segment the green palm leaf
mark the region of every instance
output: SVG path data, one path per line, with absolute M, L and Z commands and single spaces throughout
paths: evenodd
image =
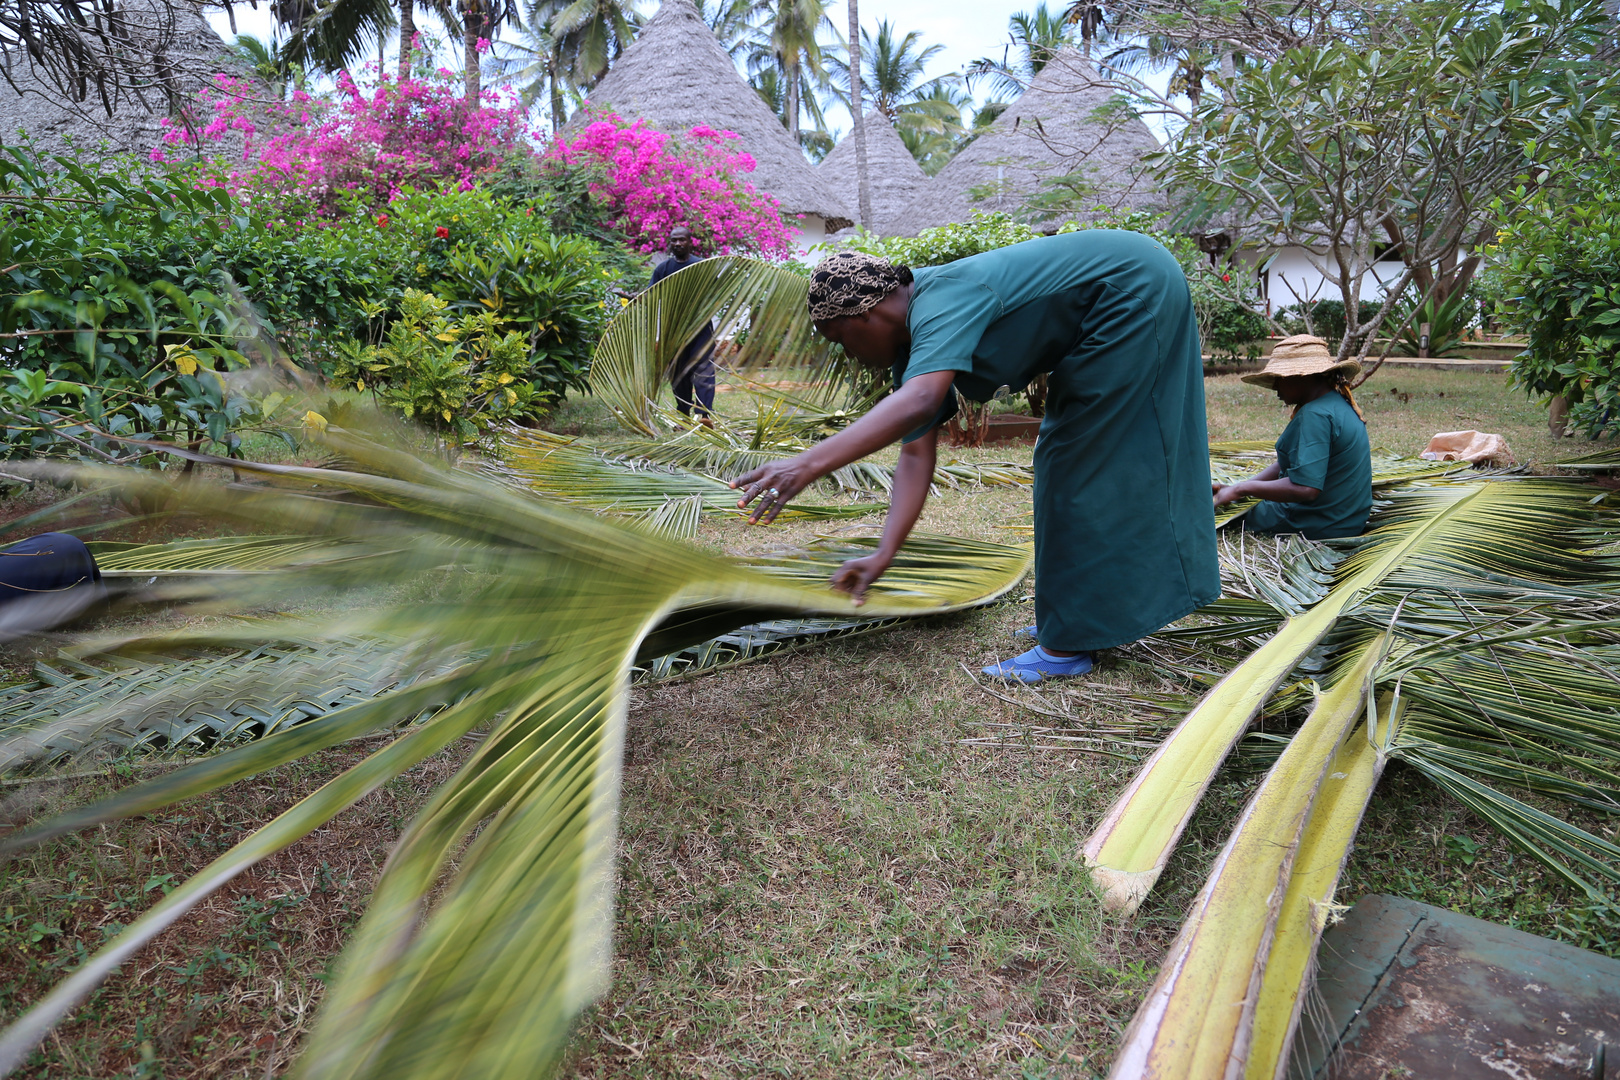
M 815 335 L 807 310 L 808 278 L 780 264 L 735 256 L 704 259 L 671 275 L 630 301 L 607 327 L 592 357 L 591 392 L 606 402 L 623 424 L 647 437 L 661 434 L 654 407 L 671 364 L 704 327 L 714 321 L 717 341 L 726 343 L 726 365 L 742 370 L 769 363 L 781 374 L 800 372 L 813 381 L 835 381 L 838 374 L 855 375 L 840 350 Z
M 363 795 L 478 726 L 490 729 L 479 749 L 406 831 L 346 956 L 298 1072 L 308 1076 L 535 1076 L 559 1053 L 569 1020 L 605 979 L 613 825 L 628 670 L 638 658 L 665 656 L 746 624 L 804 616 L 849 618 L 850 601 L 825 587 L 826 574 L 859 543 L 743 566 L 541 500 L 478 476 L 438 469 L 333 432 L 336 448 L 365 471 L 231 463 L 278 486 L 256 492 L 184 491 L 185 510 L 332 538 L 350 558 L 301 565 L 296 572 L 212 578 L 247 602 L 265 599 L 295 580 L 303 591 L 339 597 L 355 587 L 452 565 L 480 581 L 473 597 L 358 606 L 324 618 L 226 626 L 205 638 L 173 634 L 106 645 L 171 652 L 204 644 L 227 648 L 267 640 L 342 640 L 376 635 L 404 642 L 418 666 L 444 665 L 442 672 L 198 762 L 5 840 L 4 850 L 212 789 L 346 739 L 432 714 L 230 852 L 150 911 L 14 1024 L 0 1040 L 0 1068 L 12 1070 L 52 1024 L 134 950 L 243 868 L 323 824 Z M 920 538 L 908 547 L 860 613 L 873 620 L 945 612 L 989 601 L 1014 585 L 1028 570 L 1029 549 Z M 125 489 L 160 486 L 153 477 L 80 473 Z
M 1569 538 L 1591 518 L 1590 493 L 1566 483 L 1542 480 L 1415 485 L 1400 495 L 1365 542 L 1337 568 L 1337 585 L 1318 604 L 1295 616 L 1211 691 L 1155 752 L 1085 844 L 1083 854 L 1105 891 L 1106 903 L 1116 910 L 1132 911 L 1152 887 L 1220 763 L 1274 689 L 1333 630 L 1340 617 L 1388 580 L 1398 587 L 1455 589 L 1468 581 L 1516 586 L 1579 582 L 1591 575 L 1591 561 Z

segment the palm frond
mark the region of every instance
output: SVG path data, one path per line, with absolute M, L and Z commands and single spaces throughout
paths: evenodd
M 203 645 L 226 649 L 272 640 L 328 641 L 377 635 L 405 643 L 423 670 L 440 663 L 443 672 L 202 760 L 4 840 L 4 851 L 113 818 L 168 804 L 418 715 L 432 702 L 448 703 L 227 853 L 144 915 L 20 1018 L 0 1038 L 0 1070 L 12 1070 L 55 1022 L 134 951 L 232 876 L 325 823 L 356 800 L 479 726 L 490 730 L 473 756 L 404 833 L 344 958 L 299 1068 L 305 1076 L 533 1077 L 555 1062 L 574 1014 L 603 985 L 608 954 L 613 832 L 628 669 L 639 656 L 666 656 L 747 624 L 804 617 L 850 618 L 850 601 L 824 586 L 836 547 L 747 567 L 521 493 L 487 478 L 433 467 L 331 431 L 328 437 L 365 472 L 229 462 L 276 485 L 251 491 L 188 490 L 177 498 L 191 512 L 340 540 L 357 558 L 284 573 L 217 577 L 223 592 L 253 603 L 296 584 L 304 594 L 331 595 L 449 565 L 469 571 L 472 596 L 357 605 L 320 618 L 263 621 L 103 644 L 103 650 L 167 652 Z M 862 619 L 950 612 L 998 597 L 1027 573 L 1029 549 L 980 544 L 961 547 L 921 537 L 868 596 Z M 160 480 L 91 470 L 75 473 L 130 493 L 155 494 Z
M 1320 612 L 1358 586 L 1364 591 L 1337 617 L 1333 686 L 1283 751 L 1238 822 L 1130 1030 L 1112 1075 L 1284 1075 L 1319 936 L 1328 920 L 1336 881 L 1385 760 L 1403 759 L 1499 830 L 1509 841 L 1598 903 L 1613 905 L 1620 880 L 1620 845 L 1529 800 L 1561 801 L 1574 813 L 1620 814 L 1620 565 L 1594 552 L 1606 534 L 1593 526 L 1591 499 L 1576 485 L 1495 482 L 1445 505 L 1418 491 L 1401 491 L 1385 510 L 1385 529 L 1405 538 L 1403 559 L 1389 566 L 1390 539 L 1365 545 L 1340 564 L 1338 584 L 1310 612 Z M 1453 518 L 1429 543 L 1410 544 L 1413 530 L 1432 529 L 1443 515 Z M 1374 688 L 1382 689 L 1365 725 L 1351 732 Z M 1498 784 L 1533 794 L 1520 798 Z M 1275 583 L 1256 592 L 1277 595 Z
M 699 499 L 704 513 L 741 517 L 747 514 L 737 508 L 738 494 L 723 481 L 687 469 L 605 456 L 573 441 L 544 432 L 527 430 L 508 434 L 502 441 L 502 461 L 489 467 L 490 472 L 523 489 L 581 508 L 605 514 L 642 515 L 661 511 L 670 500 Z M 795 502 L 780 515 L 784 518 L 835 519 L 871 514 L 873 505 L 818 505 Z
M 815 335 L 807 310 L 808 279 L 783 265 L 738 256 L 706 258 L 661 280 L 628 303 L 606 328 L 592 357 L 591 388 L 627 427 L 649 437 L 661 434 L 654 408 L 671 364 L 704 327 L 714 322 L 717 341 L 725 344 L 727 366 L 741 370 L 769 364 L 782 374 L 801 373 L 810 381 L 833 380 L 842 375 L 856 383 L 855 370 L 838 347 Z
M 312 560 L 326 561 L 343 557 L 342 544 L 328 537 L 273 536 L 243 536 L 186 540 L 157 544 L 140 544 L 91 541 L 87 545 L 104 576 L 116 578 L 156 577 L 211 573 L 261 573 L 285 570 Z
M 1361 718 L 1372 675 L 1392 641 L 1387 634 L 1362 643 L 1349 654 L 1331 688 L 1325 692 L 1243 810 L 1147 996 L 1126 1033 L 1111 1075 L 1118 1077 L 1228 1075 L 1245 1062 L 1260 999 L 1252 990 L 1263 980 L 1278 911 L 1277 902 L 1309 825 L 1316 795 L 1353 727 Z
M 1291 618 L 1205 697 L 1151 757 L 1085 844 L 1083 852 L 1114 910 L 1133 910 L 1152 887 L 1216 769 L 1273 690 L 1331 632 L 1342 615 L 1389 579 L 1409 588 L 1463 588 L 1468 582 L 1577 583 L 1591 575 L 1592 562 L 1573 537 L 1591 518 L 1590 495 L 1570 484 L 1544 480 L 1413 484 L 1402 492 L 1357 550 L 1336 568 L 1336 585 L 1319 603 Z
M 797 454 L 811 445 L 806 441 L 767 428 L 748 431 L 720 425 L 713 429 L 698 426 L 663 439 L 631 438 L 613 440 L 601 447 L 605 455 L 665 465 L 723 480 L 738 476 L 764 463 Z M 965 484 L 1027 486 L 1033 483 L 1032 468 L 1012 462 L 967 463 L 952 459 L 936 466 L 934 481 L 935 487 L 958 488 Z M 850 495 L 890 495 L 893 485 L 894 467 L 863 460 L 834 471 L 825 478 L 822 486 Z
M 1372 485 L 1376 496 L 1391 487 L 1415 481 L 1465 473 L 1473 468 L 1466 463 L 1452 462 L 1432 462 L 1376 447 L 1372 452 Z M 1275 461 L 1275 443 L 1269 440 L 1212 442 L 1210 446 L 1212 480 L 1225 484 L 1234 483 L 1254 475 Z M 1219 528 L 1248 512 L 1260 500 L 1244 499 L 1216 509 L 1216 524 Z
M 1580 470 L 1605 471 L 1620 469 L 1620 447 L 1611 447 L 1555 461 L 1549 464 L 1565 469 Z

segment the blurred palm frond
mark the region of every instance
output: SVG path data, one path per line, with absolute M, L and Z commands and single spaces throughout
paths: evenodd
M 740 373 L 769 365 L 778 379 L 800 380 L 815 386 L 845 385 L 861 396 L 870 391 L 869 381 L 840 349 L 815 334 L 807 309 L 808 277 L 783 265 L 739 256 L 706 258 L 669 276 L 628 302 L 607 327 L 592 357 L 591 392 L 605 401 L 623 424 L 646 437 L 663 434 L 655 405 L 670 368 L 685 347 L 712 321 L 722 363 Z M 834 394 L 830 389 L 819 395 L 824 407 Z
M 0 1071 L 14 1069 L 55 1024 L 121 963 L 209 893 L 475 729 L 487 731 L 478 748 L 404 831 L 330 985 L 322 1016 L 298 1065 L 302 1076 L 530 1078 L 550 1070 L 577 1012 L 604 986 L 609 952 L 614 821 L 629 670 L 750 626 L 812 617 L 852 623 L 947 612 L 991 601 L 1025 576 L 1029 549 L 917 538 L 858 611 L 824 584 L 831 569 L 863 542 L 837 542 L 745 566 L 527 494 L 486 477 L 438 468 L 333 429 L 326 436 L 354 470 L 219 461 L 271 484 L 257 489 L 168 488 L 155 476 L 75 469 L 73 479 L 107 485 L 129 497 L 169 497 L 185 512 L 299 536 L 328 538 L 341 560 L 303 554 L 295 569 L 204 576 L 197 595 L 216 609 L 265 605 L 295 586 L 303 597 L 330 599 L 329 614 L 216 623 L 190 631 L 80 644 L 82 659 L 157 665 L 190 649 L 250 649 L 272 641 L 336 642 L 375 639 L 401 643 L 416 679 L 372 698 L 335 702 L 335 708 L 3 838 L 5 852 L 199 794 L 351 739 L 404 727 L 373 753 L 227 852 L 136 920 L 0 1034 Z M 74 719 L 82 731 L 135 730 L 181 715 L 175 693 L 156 693 L 145 699 L 106 701 Z M 450 568 L 463 586 L 434 596 L 378 588 Z M 210 694 L 223 696 L 238 665 L 223 663 L 206 675 Z

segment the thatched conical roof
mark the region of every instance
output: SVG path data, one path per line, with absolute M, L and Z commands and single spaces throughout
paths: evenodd
M 972 210 L 1020 212 L 1043 180 L 1078 173 L 1096 190 L 1094 199 L 1089 192 L 1084 202 L 1113 209 L 1158 209 L 1164 201 L 1151 180 L 1139 175 L 1141 157 L 1160 148 L 1157 141 L 1140 118 L 1113 103 L 1115 92 L 1077 51 L 1067 49 L 1049 61 L 1024 94 L 1005 111 L 988 130 L 956 155 L 934 178 L 929 189 L 915 197 L 890 224 L 897 235 L 915 235 L 925 228 L 969 220 Z M 1089 211 L 1061 216 L 1081 218 L 1093 216 Z
M 760 190 L 774 197 L 788 215 L 817 215 L 827 220 L 828 231 L 852 224 L 853 214 L 816 174 L 777 117 L 745 80 L 690 0 L 663 0 L 662 6 L 589 95 L 592 107 L 610 108 L 627 119 L 640 119 L 666 134 L 681 135 L 700 124 L 740 134 L 739 148 L 754 157 L 757 169 L 746 178 Z
M 162 123 L 175 99 L 186 100 L 209 84 L 215 72 L 235 70 L 236 63 L 226 45 L 202 17 L 202 4 L 183 0 L 122 0 L 115 13 L 125 40 L 112 46 L 112 55 L 86 58 L 87 64 L 103 63 L 110 75 L 99 88 L 93 79 L 80 86 L 62 87 L 57 73 L 33 65 L 22 52 L 0 56 L 14 86 L 0 78 L 0 141 L 15 142 L 18 129 L 24 130 L 40 153 L 96 153 L 103 145 L 109 153 L 127 152 L 145 155 L 163 135 Z M 92 49 L 100 48 L 93 35 L 86 39 Z
M 883 236 L 889 231 L 888 226 L 920 192 L 932 184 L 885 115 L 874 109 L 865 115 L 865 126 L 873 232 Z M 852 133 L 841 140 L 816 169 L 831 189 L 850 209 L 858 214 L 857 159 L 854 137 Z

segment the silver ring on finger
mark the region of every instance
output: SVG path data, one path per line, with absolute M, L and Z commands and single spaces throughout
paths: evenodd
M 779 497 L 780 493 L 777 488 L 773 487 L 767 490 L 766 495 L 773 499 Z

